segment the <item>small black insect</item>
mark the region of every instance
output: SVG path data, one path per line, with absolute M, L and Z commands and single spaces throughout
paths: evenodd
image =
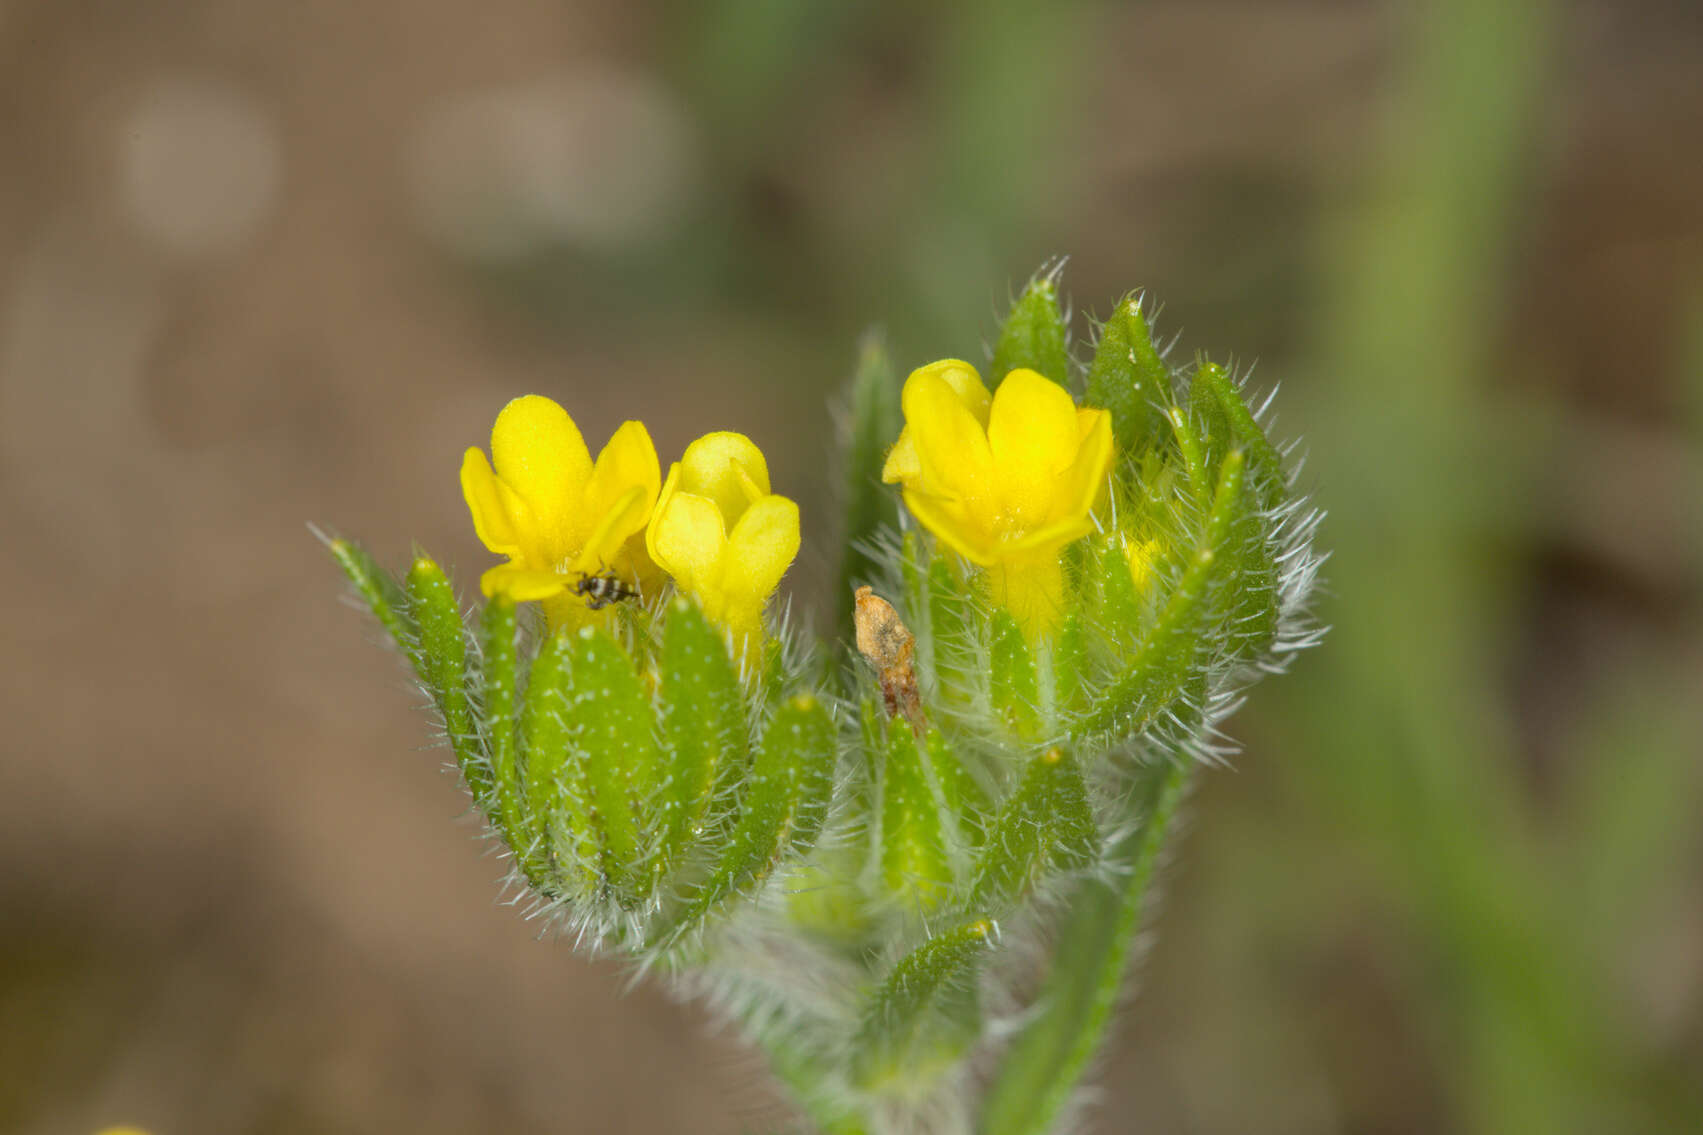
M 594 611 L 620 601 L 637 598 L 639 593 L 611 572 L 606 574 L 592 574 L 582 573 L 571 589 L 574 593 L 585 598 L 587 607 Z

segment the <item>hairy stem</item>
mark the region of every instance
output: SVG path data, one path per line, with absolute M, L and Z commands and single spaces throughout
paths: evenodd
M 1195 765 L 1185 758 L 1172 757 L 1142 769 L 1134 800 L 1141 822 L 1112 847 L 1110 859 L 1120 874 L 1113 884 L 1095 877 L 1083 881 L 1073 896 L 1039 1000 L 1041 1011 L 1009 1047 L 991 1084 L 980 1127 L 984 1135 L 1043 1135 L 1056 1121 L 1099 1046 L 1123 986 L 1129 956 L 1149 902 L 1157 866 Z

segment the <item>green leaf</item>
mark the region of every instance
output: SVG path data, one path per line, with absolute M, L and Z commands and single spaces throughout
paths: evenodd
M 327 541 L 328 550 L 399 649 L 410 656 L 416 648 L 417 628 L 412 621 L 408 597 L 401 584 L 388 572 L 379 567 L 367 552 L 357 544 L 343 538 Z
M 415 670 L 438 707 L 463 777 L 481 809 L 490 809 L 492 786 L 490 770 L 479 750 L 465 687 L 466 632 L 453 589 L 440 568 L 429 558 L 422 556 L 415 559 L 408 576 L 410 607 L 418 620 L 418 641 L 414 656 Z
M 897 720 L 890 725 L 882 775 L 881 854 L 882 878 L 887 894 L 898 898 L 906 909 L 930 910 L 945 897 L 954 879 L 948 852 L 948 823 L 956 824 L 943 814 L 925 770 L 923 754 L 911 730 Z
M 965 765 L 946 737 L 939 729 L 930 727 L 925 737 L 924 754 L 945 810 L 955 821 L 958 847 L 966 853 L 980 843 L 993 812 L 991 801 Z
M 1055 749 L 1058 758 L 1051 775 L 1052 805 L 1052 823 L 1057 851 L 1057 862 L 1068 867 L 1084 866 L 1099 853 L 1099 830 L 1094 820 L 1081 770 L 1072 756 Z
M 1226 655 L 1243 658 L 1265 651 L 1275 637 L 1279 612 L 1276 575 L 1263 512 L 1280 504 L 1285 493 L 1281 461 L 1243 404 L 1225 368 L 1204 360 L 1197 366 L 1191 385 L 1191 413 L 1202 424 L 1206 468 L 1216 471 L 1225 454 L 1239 446 L 1250 459 L 1243 491 L 1251 497 L 1241 508 L 1221 549 L 1220 577 L 1229 579 L 1232 609 L 1227 620 Z
M 1081 710 L 1085 693 L 1085 671 L 1087 664 L 1087 634 L 1085 621 L 1080 611 L 1073 609 L 1066 616 L 1060 626 L 1052 651 L 1052 661 L 1054 676 L 1055 703 L 1063 713 L 1074 713 Z
M 1033 655 L 1014 618 L 1008 611 L 999 610 L 994 613 L 991 628 L 990 679 L 993 707 L 1005 725 L 1019 736 L 1033 736 L 1038 726 L 1039 685 Z
M 525 802 L 525 848 L 530 856 L 547 856 L 554 860 L 557 876 L 586 897 L 595 894 L 606 867 L 607 853 L 593 819 L 581 763 L 570 759 L 568 681 L 572 640 L 563 633 L 546 637 L 530 669 L 521 715 L 522 776 Z
M 962 702 L 971 696 L 970 679 L 974 649 L 968 586 L 950 554 L 942 554 L 937 548 L 927 572 L 929 652 L 936 689 L 947 701 Z
M 1272 445 L 1248 409 L 1235 383 L 1223 368 L 1211 364 L 1197 369 L 1194 381 L 1196 390 L 1209 389 L 1235 442 L 1248 451 L 1253 479 L 1259 488 L 1263 505 L 1267 510 L 1277 507 L 1285 497 L 1287 480 L 1281 456 Z
M 1096 561 L 1099 575 L 1101 612 L 1104 621 L 1122 642 L 1128 642 L 1141 625 L 1144 609 L 1143 600 L 1136 588 L 1129 561 L 1119 536 L 1115 533 L 1093 540 L 1097 554 Z
M 1179 407 L 1172 406 L 1167 412 L 1174 436 L 1183 459 L 1189 482 L 1196 498 L 1204 504 L 1210 497 L 1213 483 L 1211 469 L 1208 463 L 1208 444 L 1199 431 L 1196 423 L 1186 411 Z
M 877 755 L 885 751 L 885 732 L 887 720 L 883 705 L 871 697 L 866 696 L 860 700 L 858 722 L 862 749 L 859 773 L 856 784 L 863 805 L 867 806 L 874 797 L 874 779 L 876 775 Z
M 788 831 L 779 846 L 798 857 L 812 849 L 828 820 L 828 807 L 834 793 L 834 764 L 841 751 L 828 708 L 809 694 L 801 694 L 780 708 L 763 735 L 763 749 L 751 768 L 752 781 L 781 781 L 788 785 Z
M 1027 894 L 1048 867 L 1071 868 L 1083 866 L 1096 851 L 1097 835 L 1087 804 L 1086 794 L 1076 762 L 1061 749 L 1051 748 L 1031 759 L 1018 785 L 1005 802 L 980 857 L 968 905 L 975 910 L 996 909 Z
M 1122 989 L 1130 953 L 1148 905 L 1153 878 L 1178 805 L 1187 787 L 1191 765 L 1173 758 L 1143 769 L 1137 796 L 1142 822 L 1113 849 L 1110 859 L 1122 869 L 1118 873 L 1082 879 L 1069 903 L 1050 967 L 1036 1001 L 1038 1011 L 1008 1048 L 990 1085 L 978 1130 L 984 1135 L 1046 1135 L 1102 1041 Z
M 866 336 L 849 392 L 849 428 L 844 447 L 844 548 L 835 595 L 839 604 L 841 640 L 848 643 L 854 640 L 852 595 L 858 584 L 872 584 L 885 575 L 885 567 L 872 559 L 869 550 L 882 533 L 898 527 L 898 490 L 880 481 L 887 450 L 895 443 L 903 426 L 899 383 L 878 336 Z
M 498 594 L 487 603 L 481 621 L 480 637 L 482 661 L 481 673 L 482 717 L 495 792 L 494 818 L 523 872 L 535 886 L 548 887 L 547 861 L 526 816 L 517 750 L 516 723 L 517 680 L 516 613 L 514 602 Z
M 654 829 L 662 790 L 663 764 L 654 731 L 654 719 L 647 692 L 625 651 L 604 630 L 587 626 L 572 636 L 568 692 L 572 709 L 568 735 L 574 759 L 581 767 L 605 852 L 605 873 L 619 900 L 638 903 L 649 893 L 655 881 L 656 861 L 649 857 L 648 833 Z
M 1164 409 L 1172 398 L 1169 371 L 1152 342 L 1149 325 L 1141 309 L 1140 297 L 1125 297 L 1101 329 L 1095 355 L 1089 367 L 1085 403 L 1110 410 L 1119 454 L 1138 455 L 1165 441 L 1169 430 Z
M 1067 330 L 1061 310 L 1055 274 L 1033 277 L 1008 315 L 996 343 L 988 385 L 989 390 L 996 390 L 1011 371 L 1020 368 L 1032 369 L 1066 389 L 1070 387 L 1070 373 Z
M 670 606 L 660 654 L 660 729 L 665 751 L 666 770 L 659 796 L 662 832 L 658 851 L 660 868 L 667 871 L 697 838 L 714 801 L 728 799 L 747 762 L 747 734 L 741 688 L 721 631 L 708 622 L 696 605 L 678 598 Z
M 1225 564 L 1224 548 L 1235 524 L 1246 512 L 1247 498 L 1243 491 L 1244 455 L 1237 449 L 1226 456 L 1200 543 L 1170 599 L 1133 654 L 1130 664 L 1108 690 L 1100 696 L 1098 706 L 1086 716 L 1077 734 L 1082 735 L 1115 729 L 1126 733 L 1138 731 L 1161 714 L 1178 695 L 1194 686 L 1203 645 L 1201 632 L 1211 612 L 1208 602 L 1209 583 Z
M 1206 472 L 1210 475 L 1216 475 L 1219 464 L 1234 442 L 1229 418 L 1219 397 L 1219 390 L 1228 385 L 1227 372 L 1218 364 L 1203 360 L 1198 362 L 1191 380 L 1189 399 L 1191 415 L 1200 423 L 1199 435 L 1204 448 Z
M 825 707 L 813 697 L 800 695 L 780 706 L 765 732 L 746 782 L 738 821 L 717 868 L 677 920 L 660 937 L 678 939 L 726 899 L 747 890 L 768 877 L 787 853 L 804 854 L 812 847 L 825 821 L 832 791 L 836 754 L 836 737 L 833 722 Z
M 981 964 L 990 947 L 996 929 L 988 919 L 978 919 L 929 939 L 895 964 L 872 995 L 854 1044 L 854 1076 L 868 1088 L 894 1080 L 925 1080 L 941 1066 L 956 1060 L 975 1038 L 979 1019 L 978 977 Z
M 1225 549 L 1227 560 L 1225 574 L 1231 581 L 1228 590 L 1232 607 L 1227 619 L 1226 654 L 1235 657 L 1252 657 L 1267 651 L 1275 639 L 1280 613 L 1280 599 L 1277 589 L 1277 567 L 1268 533 L 1266 515 L 1255 500 L 1249 499 L 1235 523 Z M 1259 491 L 1251 483 L 1242 490 L 1250 498 Z

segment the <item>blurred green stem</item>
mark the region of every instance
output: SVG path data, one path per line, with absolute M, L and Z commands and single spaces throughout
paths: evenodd
M 1431 1003 L 1431 1023 L 1441 1057 L 1456 1064 L 1460 1129 L 1484 1133 L 1639 1129 L 1637 1089 L 1572 921 L 1568 881 L 1542 871 L 1533 823 L 1517 780 L 1510 725 L 1499 709 L 1495 648 L 1513 603 L 1488 565 L 1487 552 L 1517 536 L 1530 515 L 1518 450 L 1495 441 L 1479 407 L 1507 254 L 1521 218 L 1514 206 L 1538 136 L 1537 98 L 1553 60 L 1555 12 L 1548 0 L 1441 0 L 1426 7 L 1417 55 L 1380 189 L 1347 249 L 1323 323 L 1326 336 L 1317 373 L 1330 377 L 1316 411 L 1313 445 L 1322 466 L 1343 471 L 1332 493 L 1337 601 L 1323 615 L 1337 629 L 1310 676 L 1332 692 L 1330 725 L 1315 729 L 1304 795 L 1338 811 L 1336 819 L 1392 876 L 1386 893 L 1416 895 L 1411 914 L 1429 931 L 1437 965 L 1458 976 L 1452 997 Z
M 1175 755 L 1141 768 L 1131 798 L 1134 810 L 1132 830 L 1113 847 L 1108 859 L 1120 873 L 1115 883 L 1096 878 L 1083 879 L 1069 901 L 1050 968 L 1039 997 L 1040 1013 L 1013 1041 L 991 1083 L 980 1128 L 983 1135 L 1040 1135 L 1051 1130 L 1103 1039 L 1112 1012 L 1123 989 L 1130 956 L 1143 919 L 1148 912 L 1155 873 L 1195 767 L 1193 759 Z

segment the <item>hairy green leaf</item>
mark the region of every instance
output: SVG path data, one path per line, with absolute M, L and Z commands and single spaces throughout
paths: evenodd
M 619 900 L 635 903 L 643 900 L 656 880 L 657 861 L 651 857 L 648 837 L 662 808 L 662 759 L 655 735 L 653 715 L 647 692 L 625 651 L 605 632 L 589 626 L 572 635 L 567 693 L 571 707 L 568 736 L 574 760 L 580 765 L 606 853 L 605 873 Z
M 549 885 L 546 856 L 527 820 L 517 748 L 516 723 L 517 682 L 516 611 L 514 603 L 500 594 L 488 601 L 480 622 L 482 719 L 486 753 L 490 762 L 495 798 L 492 817 L 529 881 L 540 888 Z
M 461 772 L 476 801 L 483 810 L 490 808 L 492 787 L 490 770 L 479 749 L 465 687 L 466 633 L 453 589 L 439 566 L 426 556 L 415 559 L 408 576 L 409 604 L 418 621 L 418 639 L 413 661 L 418 675 L 438 707 Z
M 881 869 L 886 892 L 908 908 L 929 910 L 947 894 L 953 877 L 948 851 L 948 818 L 943 815 L 925 771 L 923 753 L 910 729 L 898 720 L 890 725 L 882 775 L 881 836 Z
M 1085 734 L 1114 729 L 1127 733 L 1141 728 L 1156 718 L 1176 696 L 1191 686 L 1203 645 L 1200 632 L 1210 611 L 1207 603 L 1209 584 L 1223 565 L 1225 543 L 1238 519 L 1245 514 L 1248 500 L 1243 491 L 1244 456 L 1240 450 L 1233 450 L 1224 460 L 1216 493 L 1197 550 L 1166 605 L 1137 648 L 1129 664 L 1101 699 L 1098 707 L 1086 716 L 1079 732 Z
M 1084 865 L 1094 852 L 1097 839 L 1080 773 L 1074 760 L 1062 750 L 1054 747 L 1032 757 L 1015 789 L 1005 802 L 981 853 L 968 904 L 972 910 L 993 910 L 1027 894 L 1048 867 L 1072 868 Z
M 517 832 L 514 838 L 528 855 L 553 859 L 557 877 L 586 897 L 595 893 L 606 870 L 607 850 L 594 823 L 582 765 L 570 751 L 568 680 L 572 641 L 564 634 L 547 636 L 531 666 L 521 714 L 521 772 L 525 804 L 525 836 Z
M 1164 410 L 1171 397 L 1169 372 L 1152 341 L 1149 327 L 1137 296 L 1123 299 L 1102 328 L 1094 357 L 1089 368 L 1085 403 L 1111 411 L 1114 435 L 1120 453 L 1135 455 L 1146 451 L 1167 438 L 1167 425 Z
M 676 938 L 690 929 L 726 899 L 766 879 L 786 853 L 802 854 L 812 847 L 827 817 L 837 752 L 834 724 L 825 707 L 813 697 L 799 696 L 783 704 L 770 722 L 746 780 L 738 822 L 715 870 L 666 934 Z
M 415 650 L 417 629 L 413 621 L 406 592 L 390 572 L 383 570 L 360 545 L 346 539 L 335 539 L 327 543 L 328 550 L 399 649 L 408 654 Z
M 980 966 L 996 931 L 988 919 L 979 919 L 932 937 L 896 963 L 872 995 L 854 1044 L 856 1077 L 867 1086 L 896 1078 L 912 1079 L 930 1073 L 937 1065 L 955 1060 L 974 1038 L 979 1011 L 976 987 Z
M 1008 611 L 998 610 L 993 616 L 991 628 L 990 689 L 994 708 L 1005 725 L 1019 736 L 1033 736 L 1038 726 L 1039 686 L 1033 654 L 1013 616 Z
M 1061 309 L 1056 281 L 1051 274 L 1038 276 L 1031 280 L 1008 314 L 997 340 L 987 387 L 994 391 L 1012 370 L 1020 368 L 1032 369 L 1068 390 L 1070 383 L 1068 333 Z
M 662 831 L 658 851 L 660 868 L 667 870 L 691 844 L 696 842 L 715 801 L 728 802 L 747 761 L 747 734 L 741 688 L 722 632 L 709 623 L 697 607 L 682 598 L 671 603 L 660 655 L 660 728 L 667 765 L 657 799 Z

